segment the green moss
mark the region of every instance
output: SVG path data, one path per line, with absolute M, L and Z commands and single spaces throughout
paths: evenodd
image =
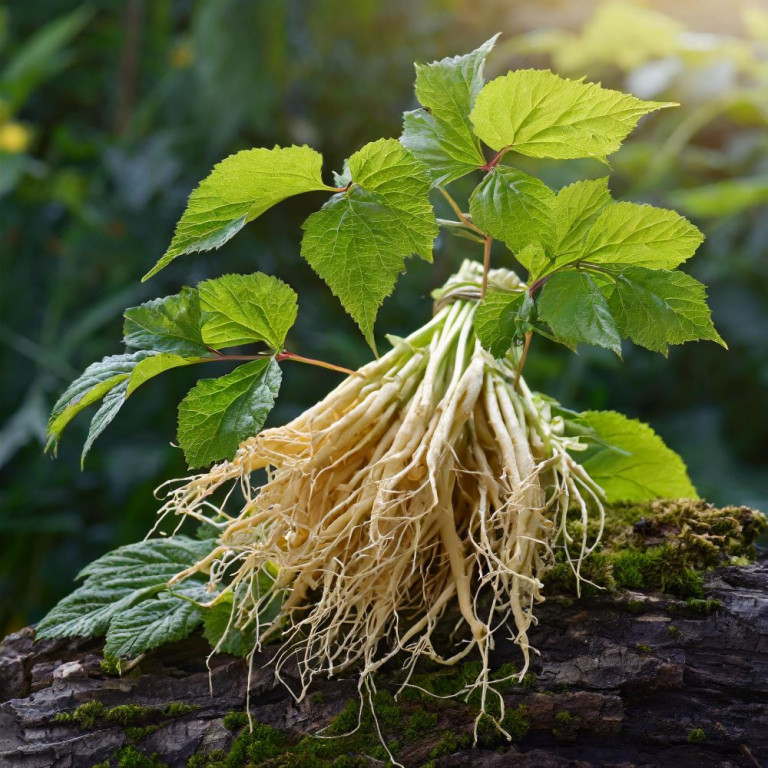
M 114 758 L 117 768 L 168 768 L 168 765 L 164 762 L 154 753 L 149 756 L 144 755 L 132 746 L 128 746 L 121 749 L 115 754 Z
M 507 739 L 504 735 L 504 731 L 509 734 L 512 742 L 519 742 L 526 736 L 530 729 L 530 721 L 527 708 L 523 703 L 515 707 L 506 707 L 504 716 L 498 724 L 493 714 L 481 718 L 478 724 L 478 745 L 484 748 L 492 748 L 498 745 L 507 743 Z
M 671 637 L 676 640 L 680 639 L 682 637 L 682 633 L 675 625 L 670 625 L 668 628 L 668 632 Z
M 229 731 L 234 731 L 248 724 L 249 721 L 247 712 L 235 710 L 229 711 L 231 712 L 226 713 L 223 719 L 223 724 Z
M 118 676 L 120 673 L 120 665 L 117 660 L 104 658 L 100 662 L 99 666 L 103 674 L 111 676 Z
M 91 729 L 94 725 L 104 714 L 105 708 L 101 701 L 95 700 L 83 704 L 78 707 L 71 713 L 57 713 L 54 717 L 54 721 L 60 723 L 76 723 L 83 729 Z
M 322 692 L 316 692 L 310 696 L 310 702 L 314 705 L 318 705 L 322 704 L 325 700 L 325 694 Z
M 713 567 L 755 557 L 754 542 L 767 525 L 763 514 L 744 507 L 718 509 L 702 501 L 667 501 L 638 504 L 617 505 L 608 510 L 601 548 L 583 562 L 581 571 L 584 578 L 609 591 L 621 589 L 658 590 L 684 598 L 704 598 L 703 575 Z M 558 552 L 558 562 L 545 580 L 549 594 L 575 595 L 576 591 L 576 578 L 563 553 Z M 568 527 L 575 539 L 579 540 L 583 531 L 580 521 L 570 521 Z M 582 595 L 589 596 L 599 590 L 587 584 L 582 584 Z M 587 532 L 589 538 L 597 535 L 596 523 L 590 523 Z M 628 610 L 634 609 L 630 601 L 627 605 Z
M 167 703 L 163 708 L 162 711 L 163 716 L 169 718 L 176 718 L 197 710 L 200 708 L 196 705 L 176 701 Z
M 452 731 L 446 730 L 442 732 L 439 740 L 429 753 L 428 757 L 432 759 L 436 759 L 443 756 L 452 754 L 463 749 L 467 749 L 471 745 L 472 739 L 467 735 L 459 735 Z
M 134 726 L 125 728 L 125 735 L 132 741 L 137 742 L 146 738 L 158 730 L 159 726 L 155 725 L 147 725 L 149 726 L 138 727 Z
M 722 605 L 721 601 L 714 599 L 697 599 L 691 598 L 686 601 L 687 606 L 691 609 L 701 614 L 708 615 L 719 609 Z
M 651 646 L 645 643 L 636 643 L 636 647 L 640 652 L 648 654 L 652 653 L 653 650 Z
M 408 719 L 404 733 L 406 740 L 411 742 L 417 741 L 436 727 L 438 720 L 438 714 L 422 709 L 417 709 Z
M 580 723 L 581 719 L 578 715 L 574 715 L 568 710 L 562 710 L 555 715 L 554 719 L 557 724 L 563 726 L 572 724 L 576 723 Z
M 158 710 L 152 707 L 146 707 L 135 704 L 118 705 L 105 713 L 105 719 L 111 723 L 116 723 L 125 726 L 134 725 L 143 722 L 157 714 Z
M 625 604 L 627 611 L 637 614 L 643 612 L 645 609 L 645 601 L 636 599 L 631 599 L 633 600 L 628 600 Z
M 687 739 L 688 743 L 694 744 L 699 743 L 705 741 L 707 737 L 705 732 L 702 728 L 697 728 L 691 730 L 688 735 Z

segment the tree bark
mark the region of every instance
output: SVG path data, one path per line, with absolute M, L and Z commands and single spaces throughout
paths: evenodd
M 437 708 L 415 738 L 401 737 L 398 758 L 404 766 L 515 766 L 519 768 L 670 766 L 682 768 L 768 766 L 768 561 L 749 565 L 714 570 L 707 579 L 708 597 L 721 603 L 691 605 L 662 594 L 624 593 L 581 600 L 553 599 L 538 607 L 539 623 L 530 636 L 539 653 L 532 665 L 536 678 L 503 694 L 508 709 L 523 705 L 527 731 L 512 745 L 501 738 L 488 749 L 466 747 L 475 714 L 467 705 Z M 32 628 L 7 637 L 0 649 L 0 765 L 10 768 L 88 768 L 104 760 L 115 766 L 127 745 L 172 767 L 185 766 L 192 756 L 230 749 L 237 733 L 224 725 L 226 712 L 245 709 L 247 669 L 244 661 L 224 656 L 211 658 L 209 678 L 204 641 L 198 638 L 150 653 L 133 672 L 117 677 L 102 673 L 99 642 L 78 640 L 35 643 Z M 309 698 L 296 704 L 286 689 L 272 680 L 267 653 L 254 661 L 250 703 L 254 720 L 284 730 L 289 747 L 331 721 L 358 692 L 354 679 L 318 681 Z M 149 707 L 133 721 L 152 727 L 132 730 L 105 713 L 122 704 Z M 104 711 L 91 722 L 56 722 L 89 700 L 103 703 Z M 495 663 L 519 663 L 519 651 L 510 643 L 496 650 Z M 162 710 L 171 702 L 181 702 L 193 708 L 173 714 Z M 263 765 L 302 765 L 272 758 Z M 446 733 L 458 735 L 453 749 Z M 364 757 L 360 764 L 384 764 Z

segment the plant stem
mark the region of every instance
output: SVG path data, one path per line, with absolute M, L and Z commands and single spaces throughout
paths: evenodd
M 323 361 L 298 355 L 287 351 L 284 351 L 276 355 L 276 360 L 280 361 L 285 360 L 291 360 L 320 367 L 349 375 L 355 375 L 357 372 L 347 368 Z
M 511 147 L 503 147 L 490 161 L 488 161 L 485 165 L 481 167 L 481 170 L 485 172 L 489 172 L 497 166 L 503 156 Z
M 449 193 L 443 187 L 438 187 L 438 188 L 460 221 L 464 226 L 485 237 L 485 233 L 481 230 L 469 220 Z
M 307 364 L 350 375 L 354 375 L 356 371 L 324 361 L 306 357 L 285 350 L 274 355 L 277 361 L 290 360 Z M 254 355 L 226 355 L 214 350 L 212 350 L 217 356 L 204 361 L 206 362 L 217 361 L 253 361 L 266 359 L 273 356 L 273 354 L 267 352 Z
M 485 298 L 487 290 L 488 273 L 490 268 L 490 261 L 491 247 L 493 239 L 490 236 L 486 236 L 484 243 L 484 248 L 483 271 L 481 289 L 481 299 Z
M 513 385 L 513 388 L 517 389 L 527 356 L 532 337 L 532 331 L 528 331 L 525 335 L 524 348 L 519 362 L 517 368 Z

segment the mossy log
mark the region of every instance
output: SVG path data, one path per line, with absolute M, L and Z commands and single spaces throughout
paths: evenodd
M 757 767 L 768 765 L 768 560 L 714 568 L 698 579 L 651 571 L 654 563 L 662 569 L 688 567 L 667 558 L 685 556 L 684 542 L 712 563 L 711 537 L 689 521 L 676 525 L 668 509 L 658 509 L 612 537 L 634 553 L 630 558 L 606 547 L 594 573 L 612 588 L 581 597 L 555 596 L 538 607 L 539 623 L 530 636 L 539 653 L 524 680 L 500 685 L 507 709 L 504 724 L 513 742 L 481 723 L 478 745 L 472 748 L 473 704 L 432 696 L 449 694 L 473 676 L 472 661 L 454 670 L 426 670 L 415 682 L 432 694 L 409 688 L 395 700 L 385 675 L 373 702 L 384 743 L 404 766 L 512 766 L 528 768 L 609 766 Z M 88 768 L 92 766 L 212 768 L 387 765 L 388 757 L 367 709 L 355 734 L 360 708 L 355 678 L 318 680 L 309 697 L 298 704 L 273 678 L 267 652 L 254 659 L 250 697 L 253 730 L 245 714 L 247 666 L 243 659 L 215 656 L 206 667 L 207 646 L 200 636 L 153 652 L 120 678 L 104 670 L 99 641 L 34 641 L 34 630 L 25 629 L 0 644 L 0 766 L 11 768 Z M 519 652 L 511 642 L 494 651 L 500 678 L 519 663 Z M 676 585 L 677 595 L 651 590 L 659 578 Z M 730 509 L 728 517 L 750 524 L 747 512 Z M 731 563 L 740 558 L 716 532 Z M 643 582 L 640 588 L 626 589 L 626 579 Z

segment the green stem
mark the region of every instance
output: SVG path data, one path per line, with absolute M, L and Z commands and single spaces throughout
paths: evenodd
M 451 195 L 442 187 L 438 187 L 438 189 L 444 197 L 459 220 L 465 227 L 484 237 L 487 235 L 480 229 L 463 213 L 458 205 Z
M 350 369 L 320 360 L 301 356 L 286 350 L 276 354 L 269 352 L 262 353 L 254 355 L 226 355 L 212 349 L 216 357 L 204 360 L 205 362 L 220 361 L 251 361 L 262 360 L 274 356 L 277 361 L 290 360 L 312 365 L 326 369 L 350 375 L 354 375 L 356 372 Z
M 487 236 L 484 242 L 484 248 L 483 271 L 481 289 L 481 299 L 485 298 L 487 290 L 488 275 L 490 267 L 490 260 L 491 248 L 493 240 L 490 236 Z

